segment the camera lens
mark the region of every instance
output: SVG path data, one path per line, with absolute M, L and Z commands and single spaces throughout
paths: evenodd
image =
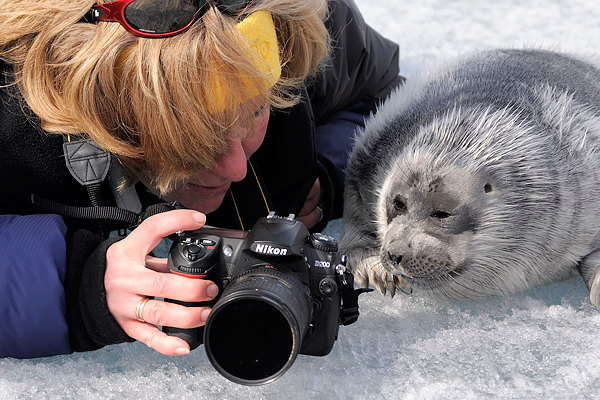
M 207 321 L 204 336 L 204 343 L 207 356 L 215 368 L 223 375 L 234 382 L 249 385 L 256 385 L 269 382 L 277 378 L 287 371 L 298 355 L 312 316 L 312 299 L 308 287 L 300 281 L 296 275 L 288 271 L 262 267 L 254 267 L 235 278 L 227 288 L 213 309 Z

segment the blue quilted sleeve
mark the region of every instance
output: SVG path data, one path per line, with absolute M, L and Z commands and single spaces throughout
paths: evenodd
M 56 215 L 34 215 L 28 216 L 0 215 L 0 357 L 31 358 L 71 353 L 69 342 L 68 328 L 65 316 L 66 310 L 64 284 L 66 268 L 66 246 L 65 241 L 66 227 L 61 217 Z

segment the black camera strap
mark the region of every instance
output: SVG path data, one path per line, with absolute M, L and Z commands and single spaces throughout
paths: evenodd
M 55 202 L 35 194 L 31 194 L 31 203 L 44 210 L 67 218 L 100 220 L 117 222 L 129 229 L 133 229 L 150 216 L 167 211 L 184 208 L 177 201 L 156 203 L 149 206 L 144 210 L 136 210 L 115 206 L 104 206 L 102 199 L 102 184 L 107 177 L 111 166 L 112 155 L 85 136 L 74 138 L 67 134 L 63 146 L 66 166 L 73 178 L 81 185 L 85 187 L 90 199 L 91 206 L 73 206 Z M 139 201 L 136 194 L 137 203 Z
M 354 276 L 349 271 L 345 271 L 342 276 L 343 280 L 342 293 L 341 291 L 342 299 L 342 306 L 339 324 L 342 325 L 349 325 L 357 321 L 360 314 L 359 312 L 358 299 L 359 295 L 366 292 L 372 292 L 374 289 L 364 288 L 354 289 Z

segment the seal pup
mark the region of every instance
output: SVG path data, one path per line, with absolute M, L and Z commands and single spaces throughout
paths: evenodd
M 344 215 L 340 243 L 358 283 L 377 287 L 382 293 L 419 292 L 434 297 L 459 299 L 510 294 L 562 279 L 579 271 L 590 291 L 591 302 L 600 308 L 600 72 L 597 65 L 578 57 L 543 50 L 525 49 L 505 49 L 478 53 L 433 70 L 409 82 L 390 97 L 359 135 L 347 168 Z

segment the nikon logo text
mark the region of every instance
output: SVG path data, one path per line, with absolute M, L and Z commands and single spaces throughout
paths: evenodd
M 264 254 L 269 255 L 283 256 L 287 254 L 288 250 L 288 249 L 281 248 L 275 247 L 265 244 L 261 244 L 255 243 L 253 247 L 255 252 Z

